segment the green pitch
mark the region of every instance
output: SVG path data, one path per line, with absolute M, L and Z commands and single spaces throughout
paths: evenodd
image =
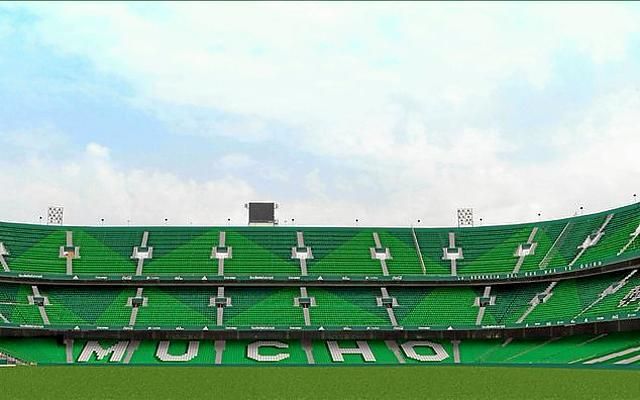
M 206 399 L 220 398 L 257 399 L 425 399 L 617 399 L 640 399 L 640 372 L 610 369 L 589 370 L 583 369 L 504 367 L 405 367 L 313 367 L 286 367 L 282 368 L 242 367 L 209 368 L 205 367 L 94 367 L 90 368 L 66 367 L 20 367 L 0 369 L 0 384 L 3 399 L 85 399 L 90 398 L 113 399 Z

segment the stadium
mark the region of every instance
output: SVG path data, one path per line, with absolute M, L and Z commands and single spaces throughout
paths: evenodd
M 417 399 L 639 399 L 640 389 L 640 204 L 638 197 L 640 104 L 640 8 L 637 3 L 219 2 L 0 3 L 0 349 L 0 399 Z
M 439 228 L 274 227 L 274 203 L 249 203 L 249 227 L 87 227 L 2 223 L 1 228 L 2 297 L 0 350 L 5 364 L 168 364 L 203 365 L 286 364 L 300 365 L 385 364 L 501 364 L 607 366 L 631 368 L 640 364 L 637 329 L 640 325 L 640 276 L 637 271 L 640 254 L 640 206 L 636 204 L 600 213 L 552 221 L 503 226 Z

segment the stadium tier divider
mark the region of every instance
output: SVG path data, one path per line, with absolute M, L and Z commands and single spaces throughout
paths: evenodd
M 486 286 L 372 287 L 349 286 L 306 287 L 288 286 L 230 286 L 147 286 L 143 288 L 104 286 L 34 285 L 10 283 L 0 283 L 0 328 L 23 328 L 92 330 L 99 329 L 140 329 L 193 330 L 227 328 L 246 330 L 261 329 L 312 329 L 341 330 L 347 328 L 392 330 L 396 328 L 441 330 L 458 329 L 481 329 L 487 327 L 510 328 L 576 324 L 640 318 L 640 273 L 635 269 L 557 281 Z

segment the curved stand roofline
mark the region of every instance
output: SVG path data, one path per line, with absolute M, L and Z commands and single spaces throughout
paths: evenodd
M 146 229 L 153 231 L 166 229 L 175 230 L 226 229 L 272 230 L 276 228 L 280 230 L 298 230 L 302 228 L 311 230 L 336 229 L 354 230 L 389 229 L 441 230 L 449 230 L 453 231 L 464 230 L 496 230 L 502 228 L 513 228 L 548 224 L 566 221 L 578 221 L 637 208 L 640 212 L 640 202 L 587 214 L 544 220 L 491 225 L 456 227 L 458 226 L 426 226 L 404 225 L 361 225 L 357 226 L 335 225 L 285 225 L 263 226 L 233 225 L 166 225 L 162 224 L 152 225 L 66 225 L 54 225 L 4 220 L 0 220 L 0 225 L 19 227 L 30 227 L 58 229 L 81 229 L 85 228 L 116 229 L 120 230 L 125 229 L 137 230 Z
M 161 226 L 67 226 L 0 223 L 0 275 L 6 277 L 47 280 L 165 280 L 170 277 L 180 281 L 231 281 L 308 282 L 314 279 L 337 282 L 372 281 L 414 281 L 418 283 L 469 281 L 483 282 L 537 279 L 585 270 L 608 269 L 640 260 L 640 203 L 591 214 L 541 222 L 494 226 L 451 228 L 317 227 L 239 227 L 191 226 L 187 227 Z

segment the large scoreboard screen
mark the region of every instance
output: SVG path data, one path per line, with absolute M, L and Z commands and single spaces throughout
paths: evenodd
M 249 224 L 258 223 L 275 223 L 275 203 L 271 202 L 252 202 L 248 204 L 249 212 Z

